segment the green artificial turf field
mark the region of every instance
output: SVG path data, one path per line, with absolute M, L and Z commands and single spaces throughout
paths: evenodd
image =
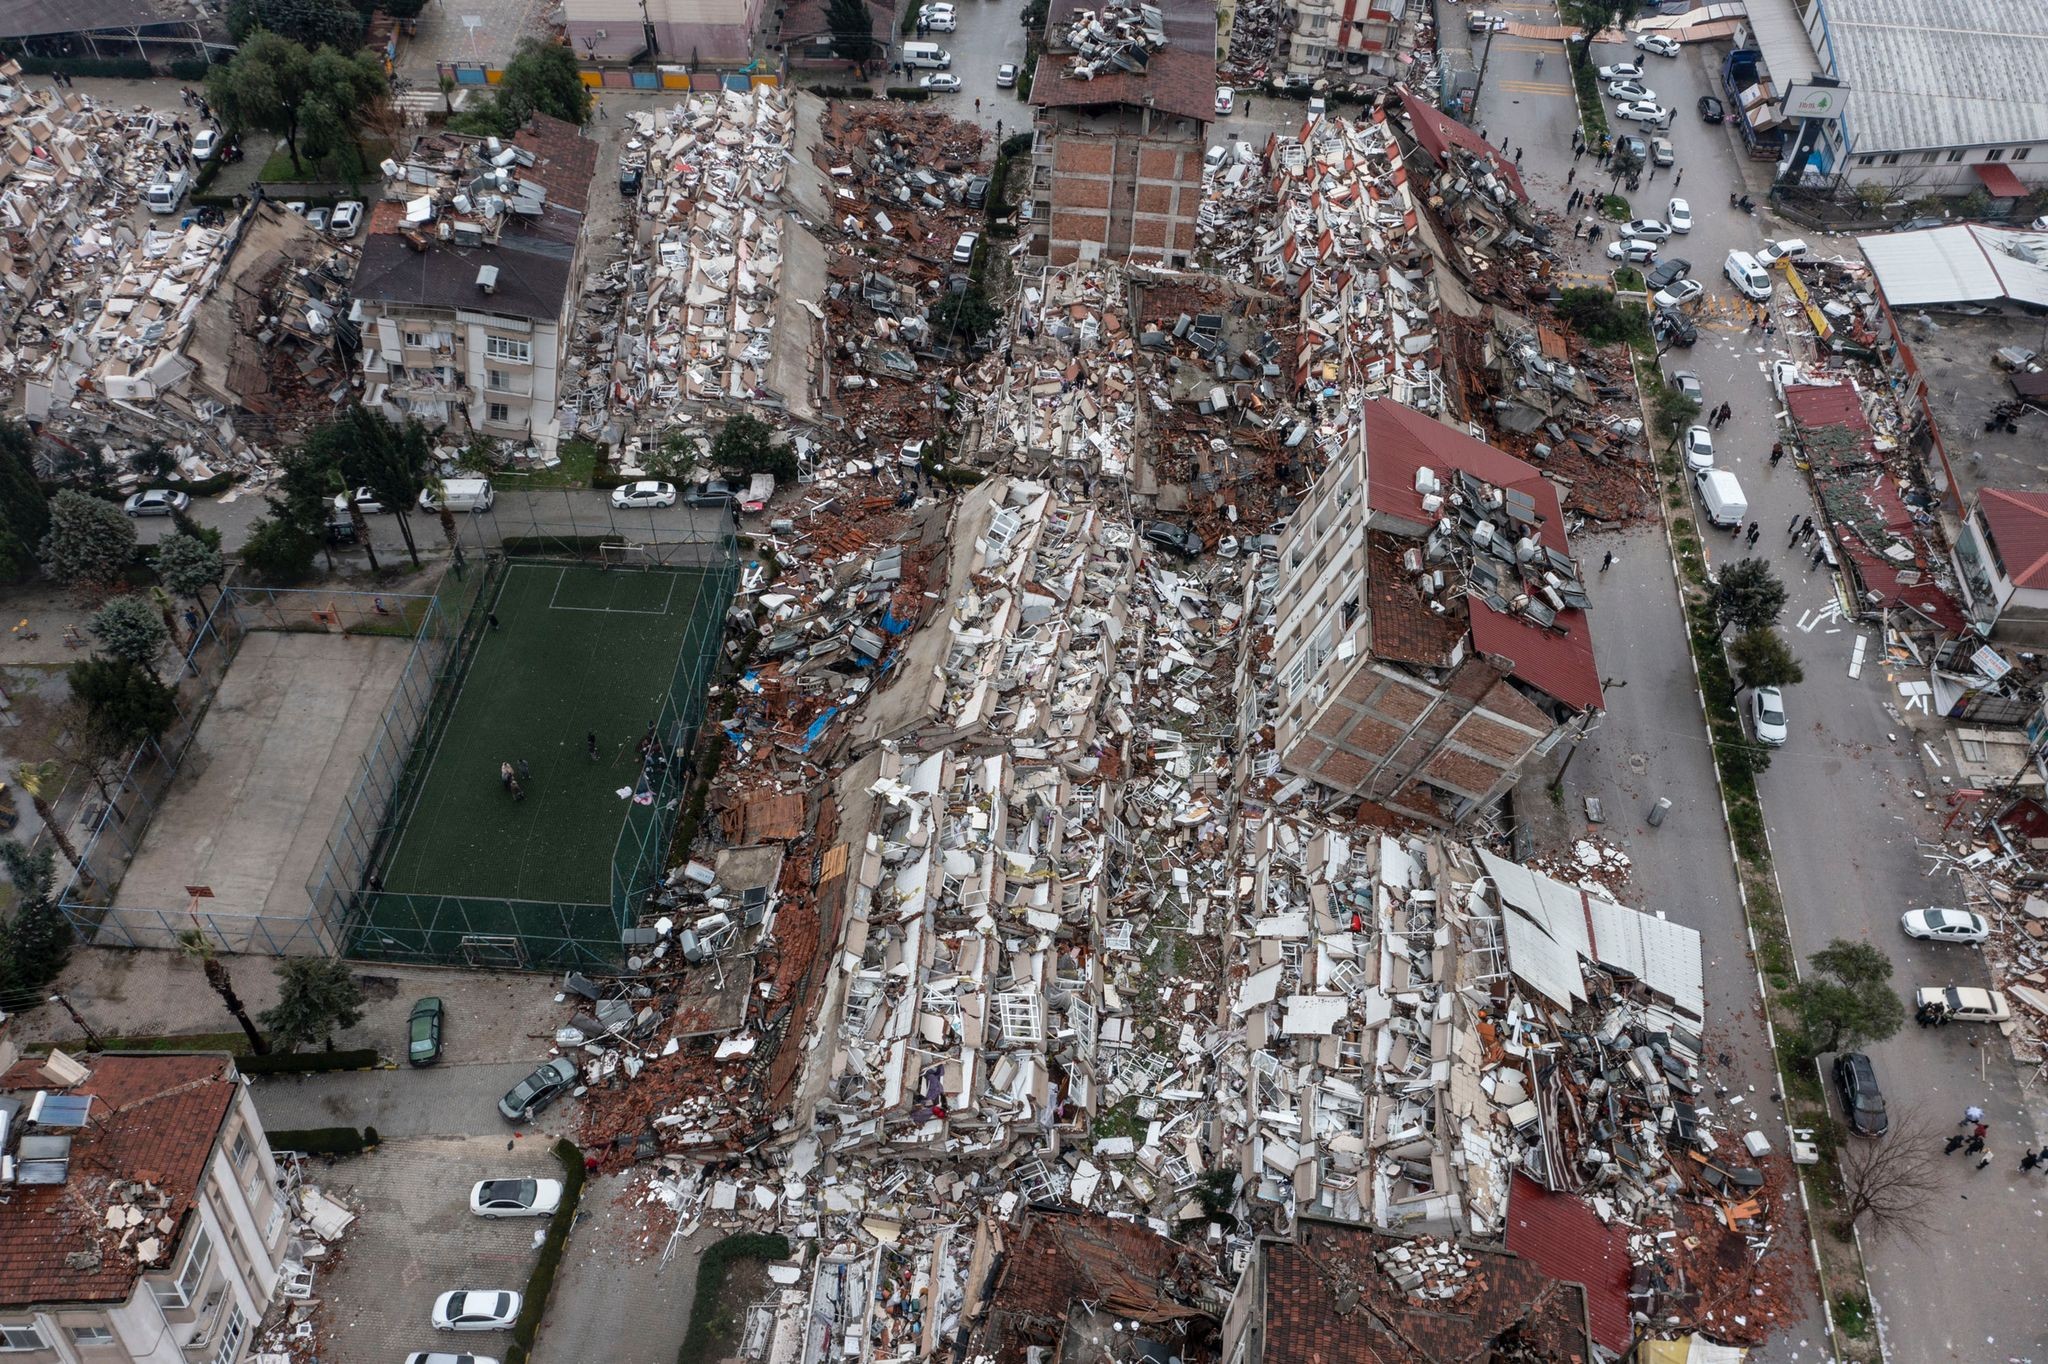
M 640 784 L 640 740 L 660 713 L 696 612 L 720 607 L 704 572 L 513 563 L 493 604 L 499 628 L 481 634 L 438 742 L 418 759 L 427 763 L 381 875 L 386 894 L 438 895 L 576 905 L 608 905 L 613 901 L 612 864 L 621 829 L 630 818 L 647 823 L 663 814 L 619 797 L 618 789 Z M 531 766 L 524 798 L 516 801 L 500 781 L 501 762 Z M 694 638 L 717 643 L 716 622 L 699 622 Z M 475 923 L 471 931 L 517 932 L 521 925 Z M 585 741 L 595 731 L 600 759 L 592 761 Z

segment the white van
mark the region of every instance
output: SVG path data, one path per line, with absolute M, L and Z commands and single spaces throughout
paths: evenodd
M 1745 496 L 1736 477 L 1729 471 L 1715 466 L 1695 471 L 1695 482 L 1703 513 L 1710 524 L 1725 529 L 1740 528 L 1748 510 Z
M 951 66 L 951 54 L 933 42 L 905 42 L 902 51 L 902 63 L 907 68 L 927 68 L 943 70 Z
M 1789 258 L 1796 262 L 1807 258 L 1810 248 L 1802 238 L 1768 240 L 1757 256 L 1759 262 L 1766 267 L 1773 266 L 1781 259 Z
M 184 169 L 167 170 L 160 179 L 148 186 L 146 193 L 146 201 L 151 213 L 166 214 L 175 212 L 190 186 L 190 176 Z
M 439 487 L 449 510 L 457 512 L 487 511 L 493 506 L 495 494 L 491 484 L 487 478 L 450 478 L 442 481 Z M 442 503 L 436 499 L 437 488 L 430 486 L 422 490 L 417 503 L 423 512 L 436 513 Z
M 1754 301 L 1765 302 L 1772 297 L 1772 284 L 1766 272 L 1755 256 L 1743 251 L 1730 251 L 1724 264 L 1724 274 L 1739 292 Z

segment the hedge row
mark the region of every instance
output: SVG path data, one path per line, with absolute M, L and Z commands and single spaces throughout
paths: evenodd
M 230 472 L 220 472 L 202 480 L 189 481 L 173 476 L 154 481 L 150 486 L 167 488 L 195 497 L 211 496 L 225 491 L 235 483 L 236 475 Z
M 381 1058 L 375 1049 L 274 1053 L 266 1055 L 237 1055 L 236 1066 L 245 1074 L 253 1075 L 324 1072 L 344 1070 L 361 1070 L 374 1068 Z
M 929 100 L 933 92 L 922 87 L 886 87 L 885 94 L 888 99 L 914 102 Z
M 743 1234 L 727 1237 L 708 1248 L 700 1262 L 688 1330 L 677 1357 L 677 1364 L 709 1364 L 712 1359 L 713 1334 L 718 1310 L 717 1302 L 731 1265 L 738 1260 L 779 1260 L 788 1258 L 791 1249 L 785 1237 L 775 1234 Z
M 551 1218 L 541 1251 L 527 1282 L 520 1314 L 513 1328 L 512 1341 L 505 1355 L 506 1364 L 526 1364 L 529 1357 L 575 1217 L 586 1175 L 582 1152 L 574 1143 L 562 1138 L 552 1148 L 563 1169 L 563 1191 L 561 1204 Z
M 272 1130 L 265 1135 L 273 1151 L 294 1151 L 309 1155 L 340 1156 L 354 1155 L 379 1144 L 379 1135 L 374 1127 L 366 1127 L 360 1131 L 351 1127 L 332 1127 L 328 1128 Z

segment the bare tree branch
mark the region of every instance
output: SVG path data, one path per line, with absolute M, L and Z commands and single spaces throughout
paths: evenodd
M 1880 1237 L 1895 1235 L 1918 1245 L 1931 1227 L 1943 1156 L 1944 1135 L 1915 1108 L 1895 1115 L 1885 1136 L 1874 1140 L 1849 1134 L 1837 1152 L 1837 1171 L 1842 1195 L 1837 1209 L 1843 1236 L 1859 1224 L 1866 1233 Z

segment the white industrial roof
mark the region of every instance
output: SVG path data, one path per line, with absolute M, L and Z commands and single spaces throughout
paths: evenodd
M 2048 140 L 2048 21 L 2048 7 L 2035 0 L 1821 0 L 1822 43 L 1833 51 L 1833 72 L 1851 88 L 1844 121 L 1851 149 L 1860 154 L 1927 148 L 2016 145 Z
M 2048 307 L 2048 233 L 1965 224 L 1913 232 L 1878 234 L 1857 239 L 1891 308 L 1902 308 L 1938 304 L 2007 300 Z
M 1697 1020 L 1704 1016 L 1704 983 L 1701 939 L 1695 930 L 1618 904 L 1547 875 L 1501 859 L 1481 849 L 1479 855 L 1498 892 L 1504 912 L 1510 969 L 1527 984 L 1563 1007 L 1585 997 L 1579 959 L 1584 957 L 1635 978 Z
M 1596 960 L 1635 977 L 1696 1021 L 1704 1018 L 1703 967 L 1701 938 L 1693 929 L 1589 895 L 1588 906 L 1593 925 Z

